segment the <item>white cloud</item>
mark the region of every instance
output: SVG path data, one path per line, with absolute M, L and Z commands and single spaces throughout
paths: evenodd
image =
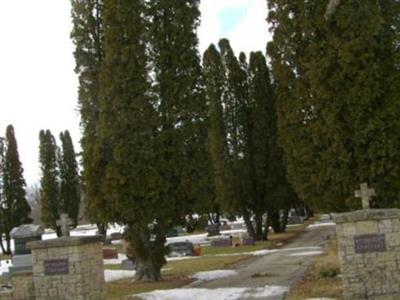
M 270 37 L 266 20 L 267 14 L 267 5 L 265 0 L 202 0 L 201 4 L 202 22 L 199 30 L 200 50 L 202 54 L 211 43 L 217 44 L 220 39 L 225 37 L 229 39 L 233 48 L 237 54 L 242 50 L 248 54 L 251 51 L 261 51 L 265 52 L 266 44 Z M 229 33 L 223 33 L 221 29 L 222 25 L 219 16 L 221 12 L 230 8 L 239 7 L 248 6 L 247 13 L 235 27 Z

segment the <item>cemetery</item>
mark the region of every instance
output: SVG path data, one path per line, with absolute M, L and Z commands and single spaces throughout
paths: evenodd
M 0 83 L 0 150 L 0 300 L 210 300 L 400 300 L 400 0 L 324 0 L 318 1 L 270 0 L 132 0 L 126 1 L 102 0 L 26 1 L 0 1 Z

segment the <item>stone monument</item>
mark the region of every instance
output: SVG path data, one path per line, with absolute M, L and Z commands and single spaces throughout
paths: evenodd
M 362 198 L 363 208 L 364 209 L 352 212 L 334 215 L 333 218 L 336 223 L 336 229 L 338 241 L 339 255 L 341 267 L 345 300 L 396 300 L 400 299 L 400 209 L 370 209 L 370 198 L 375 195 L 375 191 L 363 182 L 360 189 L 355 192 L 355 196 Z
M 71 299 L 92 300 L 105 300 L 105 291 L 104 270 L 103 265 L 101 236 L 69 237 L 69 228 L 70 222 L 67 216 L 63 215 L 57 224 L 62 230 L 63 236 L 60 238 L 42 241 L 33 241 L 28 244 L 28 248 L 32 250 L 34 295 L 36 300 L 67 300 Z
M 10 238 L 14 239 L 15 249 L 14 254 L 12 257 L 12 265 L 9 269 L 9 273 L 32 271 L 32 257 L 31 252 L 26 246 L 28 242 L 34 241 L 41 240 L 44 233 L 44 229 L 41 226 L 32 224 L 25 224 L 18 227 L 13 228 L 10 233 Z

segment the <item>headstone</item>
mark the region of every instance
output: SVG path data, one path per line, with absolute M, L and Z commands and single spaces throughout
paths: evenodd
M 241 241 L 241 245 L 244 246 L 254 246 L 255 244 L 255 240 L 251 237 L 244 237 L 246 238 L 242 238 Z
M 32 250 L 33 264 L 33 282 L 35 299 L 46 300 L 63 300 L 70 299 L 105 300 L 105 292 L 104 269 L 103 264 L 101 236 L 86 236 L 84 237 L 64 237 L 50 240 L 29 242 L 28 247 Z
M 400 266 L 399 262 L 400 236 L 400 209 L 369 209 L 369 200 L 375 193 L 364 184 L 360 190 L 356 192 L 356 196 L 360 196 L 363 200 L 363 206 L 365 209 L 347 213 L 334 215 L 333 218 L 336 223 L 336 230 L 338 242 L 338 248 L 344 291 L 344 300 L 372 300 L 400 299 Z
M 177 237 L 178 235 L 178 231 L 174 228 L 170 230 L 169 231 L 166 236 L 169 237 Z
M 135 263 L 130 259 L 126 259 L 121 262 L 121 269 L 124 270 L 135 270 Z
M 214 247 L 231 247 L 232 245 L 232 240 L 229 238 L 225 238 L 223 239 L 215 239 L 211 241 L 211 246 Z
M 60 220 L 56 221 L 56 225 L 61 227 L 62 236 L 65 237 L 69 237 L 70 235 L 70 226 L 74 224 L 73 223 L 71 219 L 69 219 L 68 214 L 62 213 L 60 216 Z
M 231 230 L 231 225 L 230 227 L 226 221 L 223 221 L 222 224 L 221 224 L 219 229 L 222 230 Z
M 102 249 L 103 259 L 117 259 L 118 257 L 118 252 L 116 248 L 104 248 Z
M 179 242 L 168 244 L 169 252 L 168 256 L 173 257 L 192 256 L 194 256 L 195 255 L 194 246 L 190 241 L 186 241 L 184 242 Z
M 304 218 L 300 216 L 296 215 L 291 215 L 293 216 L 288 217 L 288 221 L 287 223 L 288 225 L 292 225 L 303 224 L 304 222 Z
M 216 236 L 220 234 L 219 226 L 218 222 L 217 224 L 209 224 L 207 228 L 208 234 L 208 236 Z
M 14 228 L 10 231 L 10 236 L 14 241 L 15 248 L 14 255 L 24 255 L 32 253 L 26 246 L 27 243 L 32 241 L 41 240 L 44 233 L 44 229 L 41 226 L 32 224 L 25 224 Z
M 122 237 L 122 233 L 118 232 L 113 232 L 115 233 L 111 233 L 110 236 L 110 240 L 113 241 L 120 240 L 124 237 Z

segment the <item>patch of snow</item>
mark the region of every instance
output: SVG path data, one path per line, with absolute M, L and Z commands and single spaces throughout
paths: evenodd
M 305 251 L 307 252 L 303 252 L 293 253 L 286 256 L 294 256 L 292 257 L 301 256 L 310 256 L 323 254 L 323 251 Z
M 145 300 L 185 300 L 189 299 L 204 300 L 214 299 L 223 300 L 240 300 L 248 297 L 255 298 L 264 299 L 267 297 L 284 295 L 289 290 L 287 287 L 277 286 L 264 286 L 266 287 L 254 288 L 219 288 L 215 289 L 195 288 L 187 288 L 168 290 L 157 290 L 152 292 L 139 294 L 137 296 Z
M 169 261 L 185 260 L 196 259 L 201 258 L 198 256 L 183 256 L 179 257 L 166 257 L 166 260 Z
M 322 223 L 318 223 L 312 224 L 307 227 L 308 228 L 310 229 L 311 228 L 323 227 L 328 226 L 333 226 L 337 225 L 333 222 L 326 222 Z
M 235 275 L 237 274 L 237 272 L 233 270 L 214 270 L 212 271 L 207 271 L 195 273 L 195 274 L 191 276 L 191 277 L 201 281 L 208 281 L 223 278 Z
M 0 275 L 4 274 L 2 273 L 7 273 L 9 271 L 9 267 L 12 265 L 11 260 L 1 260 L 0 263 Z
M 127 278 L 133 278 L 136 273 L 136 271 L 132 270 L 106 270 L 108 269 L 104 270 L 105 281 L 108 282 L 110 282 L 119 280 Z

